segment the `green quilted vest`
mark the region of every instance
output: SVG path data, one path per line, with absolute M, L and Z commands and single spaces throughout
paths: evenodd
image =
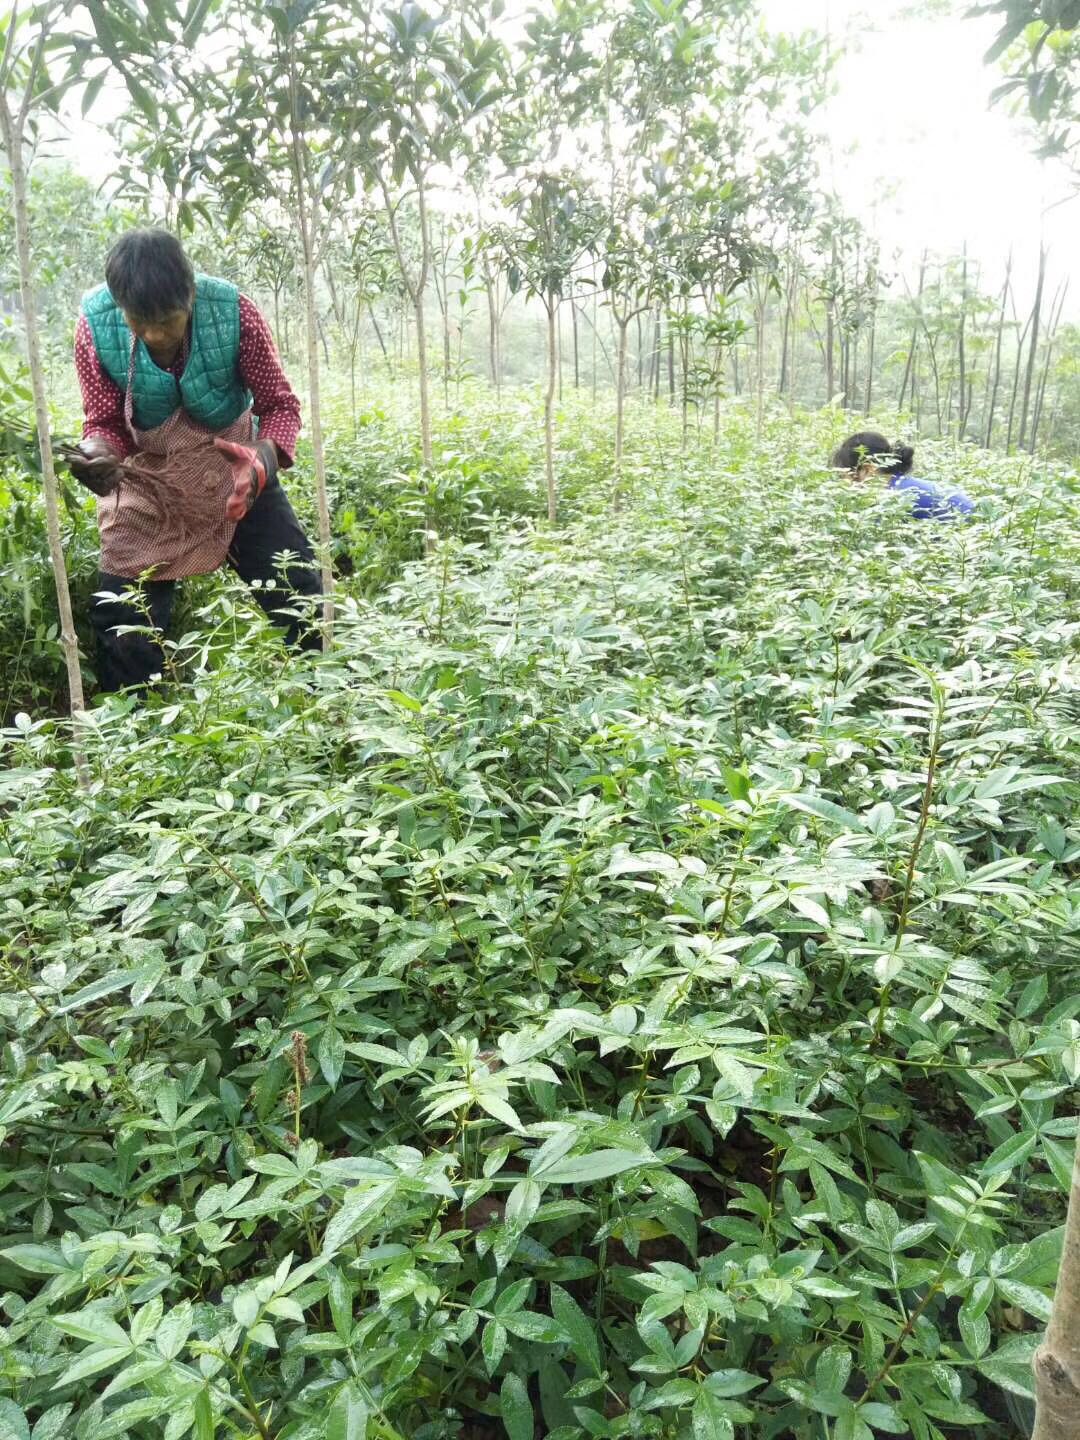
M 154 364 L 144 342 L 137 341 L 133 382 L 133 421 L 140 430 L 150 430 L 163 423 L 182 405 L 190 416 L 214 432 L 226 428 L 250 406 L 253 398 L 240 379 L 237 367 L 240 337 L 239 292 L 230 282 L 201 275 L 196 277 L 196 294 L 192 322 L 189 358 L 180 381 Z M 127 391 L 132 337 L 121 311 L 105 284 L 84 295 L 82 306 L 101 365 L 123 392 Z

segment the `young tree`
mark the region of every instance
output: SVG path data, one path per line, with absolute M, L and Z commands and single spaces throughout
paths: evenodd
M 604 219 L 601 210 L 577 177 L 540 172 L 526 177 L 510 199 L 518 224 L 500 228 L 501 247 L 510 260 L 509 283 L 512 292 L 523 289 L 527 296 L 540 299 L 546 315 L 546 382 L 544 406 L 545 469 L 548 518 L 554 524 L 557 518 L 557 491 L 554 454 L 554 410 L 558 376 L 557 323 L 559 307 L 582 257 L 595 243 Z
M 384 28 L 368 30 L 366 47 L 355 46 L 346 72 L 363 107 L 363 127 L 367 140 L 360 157 L 367 185 L 382 199 L 403 285 L 412 306 L 417 340 L 421 454 L 426 472 L 434 466 L 427 350 L 425 301 L 434 259 L 430 204 L 434 173 L 469 154 L 471 131 L 478 119 L 505 91 L 508 53 L 490 29 L 484 6 L 477 0 L 457 0 L 442 13 L 431 16 L 411 0 L 398 10 L 388 10 Z M 415 261 L 408 254 L 403 235 L 403 211 L 414 206 L 420 246 Z M 429 526 L 426 543 L 429 549 L 432 538 Z
M 389 358 L 374 309 L 375 299 L 395 290 L 401 283 L 383 217 L 364 207 L 357 209 L 354 205 L 344 214 L 340 228 L 342 233 L 324 253 L 322 262 L 335 316 L 349 359 L 351 413 L 354 435 L 357 428 L 357 370 L 365 317 L 370 319 L 377 340 L 388 363 Z

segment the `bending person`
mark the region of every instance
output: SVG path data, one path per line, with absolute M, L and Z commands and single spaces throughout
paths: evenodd
M 913 476 L 914 450 L 911 446 L 890 443 L 878 432 L 861 432 L 848 438 L 831 459 L 832 467 L 847 471 L 852 479 L 859 481 L 883 479 L 888 490 L 901 492 L 909 498 L 913 517 L 921 519 L 940 519 L 972 514 L 975 503 L 959 488 L 946 488 Z
M 98 592 L 141 591 L 142 606 L 95 596 L 91 606 L 100 689 L 143 688 L 164 668 L 163 648 L 148 633 L 117 633 L 117 627 L 140 626 L 168 630 L 179 579 L 213 572 L 227 562 L 245 582 L 262 581 L 254 597 L 292 645 L 316 649 L 320 636 L 281 610 L 321 589 L 313 551 L 277 475 L 292 464 L 301 423 L 300 405 L 283 371 L 268 325 L 254 304 L 227 281 L 196 274 L 177 238 L 161 230 L 134 230 L 122 236 L 106 258 L 105 284 L 84 296 L 75 334 L 75 360 L 84 408 L 82 457 L 69 462 L 73 475 L 97 495 L 101 552 Z

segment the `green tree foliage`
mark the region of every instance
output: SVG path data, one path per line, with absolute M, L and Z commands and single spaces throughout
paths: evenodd
M 995 15 L 1000 21 L 1000 33 L 987 59 L 1003 61 L 1009 74 L 998 94 L 1019 100 L 1043 132 L 1042 154 L 1073 159 L 1079 134 L 1078 125 L 1077 93 L 1080 82 L 1080 5 L 1074 0 L 998 0 L 977 6 L 975 13 Z

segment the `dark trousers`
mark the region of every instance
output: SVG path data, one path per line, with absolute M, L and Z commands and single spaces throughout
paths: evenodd
M 264 491 L 246 517 L 237 525 L 227 562 L 245 582 L 263 581 L 253 596 L 270 619 L 281 628 L 286 644 L 306 650 L 320 648 L 320 634 L 293 616 L 279 613 L 290 607 L 295 597 L 319 595 L 321 584 L 312 546 L 295 515 L 285 490 L 277 483 Z M 116 594 L 139 589 L 145 606 L 113 600 L 91 599 L 90 616 L 96 639 L 98 681 L 101 691 L 146 686 L 152 676 L 164 670 L 163 647 L 146 633 L 116 634 L 116 626 L 148 626 L 164 633 L 170 624 L 178 580 L 143 581 L 102 572 L 96 589 Z M 286 551 L 296 558 L 284 565 L 277 558 Z

